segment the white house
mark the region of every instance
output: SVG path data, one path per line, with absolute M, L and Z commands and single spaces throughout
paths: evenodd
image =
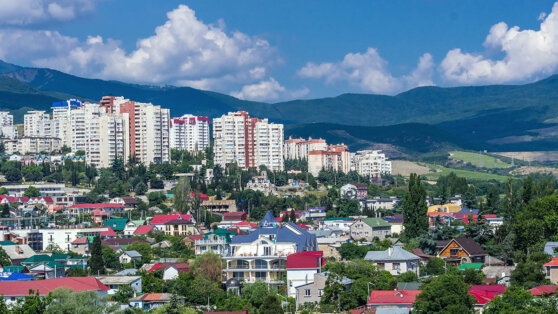
M 123 234 L 126 236 L 132 236 L 138 227 L 133 221 L 129 221 L 125 226 L 123 230 Z
M 142 283 L 141 276 L 118 276 L 112 275 L 114 276 L 97 276 L 96 278 L 102 283 L 111 289 L 107 292 L 110 295 L 114 294 L 120 287 L 126 285 L 130 285 L 134 289 L 136 293 L 141 294 L 142 292 Z
M 349 233 L 350 231 L 350 226 L 354 223 L 354 219 L 350 217 L 342 217 L 338 218 L 327 218 L 323 220 L 319 227 L 319 229 L 324 230 L 332 230 L 333 232 L 338 231 L 345 233 Z
M 363 260 L 372 261 L 381 269 L 389 271 L 393 275 L 398 275 L 410 271 L 419 274 L 419 268 L 420 258 L 417 256 L 397 246 L 393 246 L 384 251 L 369 251 Z
M 142 255 L 137 252 L 138 251 L 131 250 L 129 251 L 124 251 L 119 257 L 119 262 L 123 264 L 132 263 L 132 261 L 141 261 Z
M 287 284 L 289 297 L 296 297 L 296 288 L 314 281 L 314 274 L 320 273 L 322 264 L 326 261 L 322 259 L 322 251 L 303 251 L 292 254 L 287 257 L 287 262 L 286 266 L 287 272 Z

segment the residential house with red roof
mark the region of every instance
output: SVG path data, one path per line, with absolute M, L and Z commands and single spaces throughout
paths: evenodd
M 550 280 L 552 284 L 558 284 L 558 257 L 552 257 L 552 260 L 544 264 L 543 265 L 544 270 L 545 272 L 546 278 Z
M 154 225 L 141 225 L 137 227 L 137 228 L 133 233 L 133 235 L 147 235 L 147 233 L 151 231 L 154 227 Z
M 87 204 L 77 204 L 66 207 L 70 216 L 78 216 L 84 214 L 88 214 L 92 211 L 96 209 L 101 209 L 111 215 L 115 215 L 120 216 L 124 214 L 125 209 L 124 205 L 113 203 L 89 203 Z
M 71 289 L 75 292 L 80 291 L 92 291 L 96 292 L 101 296 L 106 296 L 109 288 L 94 277 L 66 277 L 60 278 L 42 280 L 28 281 L 20 281 L 10 282 L 10 284 L 4 284 L 0 285 L 0 295 L 2 295 L 7 304 L 13 304 L 29 295 L 29 291 L 33 290 L 41 296 L 45 296 L 50 292 L 58 288 L 66 288 Z
M 371 291 L 369 299 L 366 307 L 373 308 L 388 308 L 411 309 L 415 301 L 417 295 L 422 292 L 419 290 L 404 290 L 400 291 L 396 290 L 391 290 L 383 291 L 375 290 Z
M 558 293 L 558 285 L 542 285 L 537 287 L 536 287 L 529 290 L 530 293 L 534 296 L 548 296 L 553 295 Z
M 186 263 L 173 263 L 167 262 L 169 263 L 160 263 L 154 264 L 148 271 L 147 269 L 147 273 L 150 273 L 156 270 L 162 269 L 164 271 L 163 276 L 163 280 L 167 281 L 168 280 L 173 280 L 177 278 L 178 278 L 178 273 L 181 272 L 189 272 L 190 270 L 189 265 Z
M 195 223 L 195 221 L 192 216 L 191 214 L 183 214 L 176 212 L 172 212 L 168 214 L 164 214 L 154 215 L 150 223 L 150 225 L 154 225 L 157 230 L 165 232 L 165 224 L 170 221 L 177 220 L 181 220 L 190 221 L 194 223 Z
M 505 291 L 505 286 L 500 284 L 493 285 L 474 285 L 469 289 L 468 293 L 474 297 L 476 301 L 474 307 L 480 311 L 485 307 L 485 305 L 497 296 L 503 294 Z
M 289 288 L 288 293 L 290 297 L 296 297 L 296 287 L 312 282 L 315 274 L 321 272 L 321 269 L 325 262 L 322 251 L 301 251 L 288 255 L 286 264 L 287 274 L 287 285 Z
M 222 221 L 218 224 L 218 228 L 226 228 L 230 227 L 247 219 L 247 215 L 246 212 L 240 211 L 238 212 L 227 212 L 223 214 L 223 216 Z
M 111 199 L 110 202 L 110 203 L 114 203 L 119 204 L 124 206 L 126 211 L 135 209 L 137 206 L 137 200 L 135 199 L 136 198 L 123 196 L 124 197 L 116 197 Z
M 131 299 L 130 298 L 129 303 L 130 307 L 132 307 L 146 311 L 157 308 L 163 306 L 171 301 L 171 294 L 167 293 L 146 293 L 142 295 Z M 183 302 L 183 299 L 179 299 L 179 302 Z
M 190 220 L 179 219 L 175 219 L 165 223 L 164 231 L 165 235 L 178 236 L 184 236 L 192 234 L 198 234 L 199 232 L 194 223 Z

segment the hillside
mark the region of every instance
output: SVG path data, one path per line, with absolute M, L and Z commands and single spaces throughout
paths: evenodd
M 254 116 L 268 118 L 273 121 L 288 124 L 312 124 L 317 123 L 337 125 L 368 126 L 386 126 L 409 123 L 417 123 L 435 125 L 438 131 L 444 130 L 444 136 L 454 135 L 453 145 L 467 141 L 459 147 L 473 146 L 492 151 L 519 151 L 558 150 L 558 75 L 534 83 L 522 85 L 501 85 L 447 88 L 435 87 L 419 87 L 394 96 L 363 94 L 345 94 L 335 97 L 305 100 L 296 100 L 272 104 L 242 100 L 223 94 L 186 87 L 140 85 L 106 80 L 82 78 L 51 69 L 25 68 L 0 61 L 0 73 L 13 80 L 0 79 L 0 109 L 11 110 L 16 113 L 16 122 L 23 111 L 29 108 L 46 109 L 53 102 L 71 94 L 81 99 L 97 101 L 104 95 L 122 95 L 139 101 L 150 102 L 170 108 L 174 117 L 186 113 L 215 117 L 230 111 L 247 110 Z M 337 130 L 321 130 L 333 134 Z M 14 79 L 22 84 L 17 84 Z

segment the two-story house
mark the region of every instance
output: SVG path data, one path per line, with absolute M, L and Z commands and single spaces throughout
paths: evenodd
M 261 221 L 259 227 L 247 235 L 239 235 L 232 237 L 228 253 L 224 258 L 225 264 L 223 271 L 224 273 L 224 281 L 233 278 L 246 283 L 252 283 L 258 280 L 262 280 L 269 284 L 277 285 L 286 284 L 286 264 L 287 256 L 294 253 L 304 251 L 315 251 L 317 248 L 316 237 L 294 223 L 279 223 L 269 211 Z
M 391 225 L 387 222 L 381 218 L 362 218 L 353 223 L 350 227 L 350 234 L 352 239 L 355 240 L 365 239 L 366 241 L 371 242 L 376 236 L 381 240 L 385 240 L 386 236 L 391 235 Z
M 484 263 L 488 255 L 482 247 L 471 238 L 467 237 L 459 237 L 440 244 L 438 245 L 442 248 L 436 256 L 443 259 L 447 262 L 459 265 L 462 263 Z
M 372 261 L 380 269 L 388 271 L 393 275 L 397 276 L 398 275 L 409 271 L 419 274 L 420 257 L 417 256 L 397 246 L 393 246 L 384 251 L 369 251 L 363 260 Z

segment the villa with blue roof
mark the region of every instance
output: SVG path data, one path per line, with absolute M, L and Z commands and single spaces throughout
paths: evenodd
M 261 221 L 259 227 L 247 235 L 239 235 L 232 237 L 227 255 L 223 258 L 226 264 L 223 270 L 225 276 L 224 280 L 235 278 L 246 283 L 253 283 L 258 280 L 262 280 L 269 284 L 279 285 L 285 284 L 286 266 L 287 256 L 294 253 L 304 251 L 313 251 L 317 250 L 316 236 L 293 223 L 279 223 L 269 210 Z

